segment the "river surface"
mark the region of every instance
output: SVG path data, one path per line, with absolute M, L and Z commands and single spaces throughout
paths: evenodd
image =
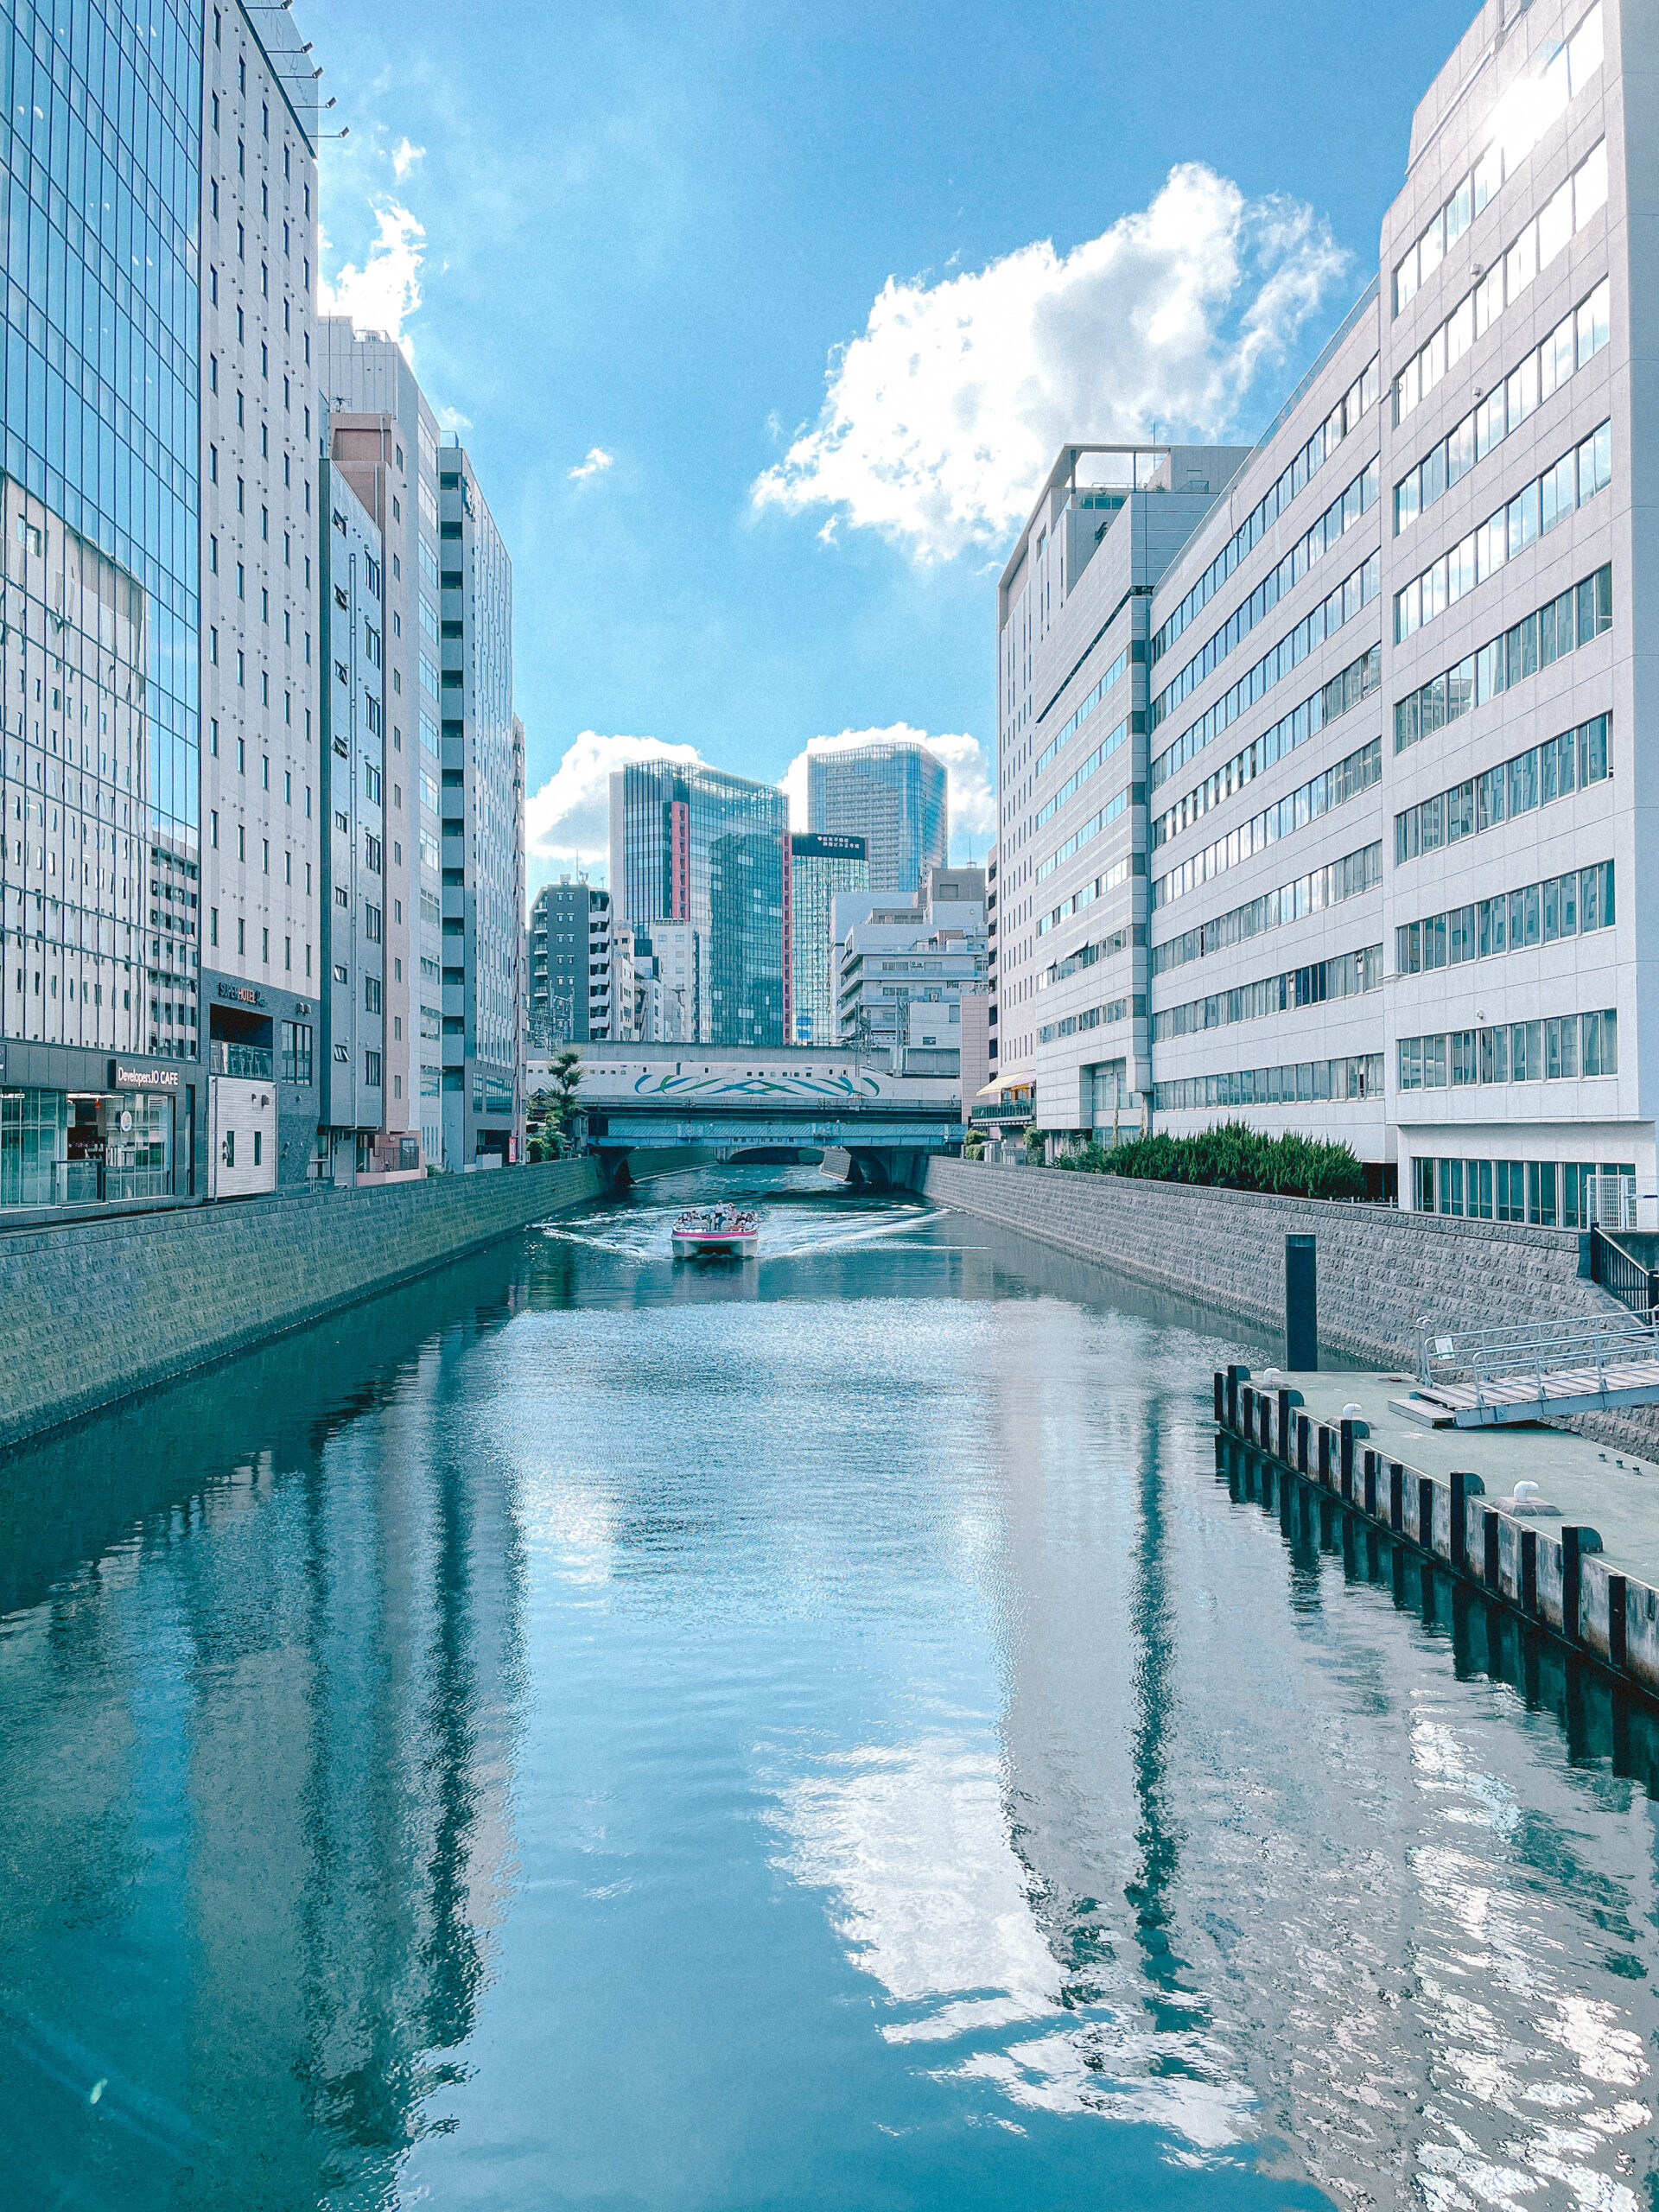
M 1659 2201 L 1655 2118 L 1656 1829 L 1637 1719 L 1548 1647 L 1525 1647 L 1376 1537 L 1218 1455 L 1209 1417 L 1212 1369 L 1253 1350 L 1212 1322 L 919 1200 L 850 1196 L 802 1168 L 734 1175 L 761 1201 L 760 1262 L 675 1266 L 667 1224 L 705 1179 L 658 1182 L 46 1443 L 0 1465 L 0 2198 L 16 2208 L 798 2208 L 1554 2207 L 1649 2212 Z

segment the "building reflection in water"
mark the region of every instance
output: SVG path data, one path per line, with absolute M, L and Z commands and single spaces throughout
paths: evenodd
M 1653 1808 L 1642 1788 L 1569 1752 L 1554 1719 L 1490 1684 L 1459 1681 L 1445 1628 L 1399 1614 L 1389 1580 L 1344 1590 L 1341 1545 L 1298 1500 L 1273 1499 L 1243 1548 L 1193 1389 L 1193 1339 L 1171 1349 L 1164 1314 L 1088 1313 L 1038 1296 L 1011 1304 L 1004 1277 L 995 1351 L 995 1508 L 964 1487 L 961 1510 L 984 1524 L 976 1577 L 1001 1627 L 1004 1706 L 995 1748 L 972 1732 L 836 1756 L 778 1782 L 782 1866 L 823 1891 L 849 1960 L 883 1986 L 885 2037 L 933 2051 L 942 2076 L 996 2088 L 1017 2112 L 1095 2113 L 1164 2128 L 1186 2164 L 1245 2154 L 1357 2204 L 1590 2203 L 1637 2212 L 1656 2168 L 1649 1984 L 1659 1900 Z M 998 1262 L 1040 1293 L 1049 1262 L 976 1224 Z
M 0 1738 L 10 1784 L 0 1798 L 0 1976 L 16 2202 L 308 2205 L 342 2186 L 377 2197 L 474 2022 L 512 1850 L 507 1790 L 521 1694 L 522 1554 L 515 1487 L 472 1409 L 448 1387 L 471 1341 L 519 1302 L 515 1254 L 495 1254 L 222 1370 L 14 1459 L 0 1475 Z

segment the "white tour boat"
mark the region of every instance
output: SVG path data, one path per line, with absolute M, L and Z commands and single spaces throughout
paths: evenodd
M 676 1259 L 710 1255 L 744 1258 L 754 1257 L 758 1249 L 758 1221 L 755 1214 L 723 1203 L 710 1207 L 686 1209 L 675 1223 L 672 1232 L 672 1251 Z

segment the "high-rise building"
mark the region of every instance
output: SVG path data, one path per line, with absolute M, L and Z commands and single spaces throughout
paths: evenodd
M 0 1206 L 46 1208 L 184 1198 L 207 1192 L 212 1041 L 225 1045 L 225 1129 L 251 1113 L 233 1174 L 252 1188 L 305 1173 L 308 1160 L 304 950 L 317 939 L 305 868 L 317 849 L 303 795 L 315 783 L 314 582 L 308 572 L 308 337 L 315 245 L 315 113 L 291 18 L 277 13 L 257 35 L 242 10 L 162 6 L 135 68 L 128 17 L 94 3 L 16 32 L 7 154 L 14 227 L 8 259 L 3 524 L 9 612 L 0 657 L 0 794 L 9 830 L 0 856 Z M 238 1018 L 216 1031 L 212 1009 Z
M 387 1130 L 419 1135 L 422 1161 L 442 1160 L 441 632 L 436 462 L 439 435 L 436 419 L 400 346 L 383 334 L 357 331 L 348 317 L 323 317 L 317 322 L 318 385 L 327 409 L 333 461 L 379 524 L 385 551 L 388 809 L 387 867 Z
M 242 10 L 207 8 L 204 54 L 201 493 L 202 678 L 202 899 L 207 925 L 200 979 L 208 1059 L 208 1193 L 225 1196 L 302 1181 L 311 1171 L 320 1109 L 317 1051 L 321 887 L 316 868 L 323 826 L 317 717 L 325 660 L 320 646 L 313 266 L 317 237 L 316 170 L 312 144 L 287 104 L 295 56 L 278 49 L 267 55 Z
M 541 1053 L 562 1045 L 605 1039 L 611 1036 L 613 990 L 611 899 L 609 892 L 589 885 L 584 877 L 565 877 L 537 892 L 530 916 L 529 1020 L 531 1049 Z
M 320 1172 L 331 1179 L 349 1179 L 374 1166 L 386 1120 L 387 959 L 384 545 L 378 524 L 340 472 L 326 459 L 320 463 L 322 709 L 320 769 L 321 807 L 326 829 L 321 861 L 321 1089 L 317 1141 Z
M 1658 430 L 1656 247 L 1639 215 L 1659 144 L 1659 26 L 1624 0 L 1488 1 L 1415 112 L 1403 188 L 1383 222 L 1380 270 L 1254 450 L 1064 451 L 1006 567 L 999 595 L 999 1078 L 1035 1077 L 1038 1124 L 1056 1135 L 1149 1120 L 1177 1135 L 1237 1114 L 1261 1128 L 1343 1137 L 1365 1160 L 1375 1188 L 1420 1208 L 1556 1226 L 1658 1218 L 1648 926 L 1647 777 L 1659 510 L 1646 493 Z
M 847 749 L 808 753 L 808 828 L 813 834 L 862 836 L 866 842 L 870 889 L 882 895 L 912 896 L 923 888 L 929 868 L 946 863 L 949 849 L 948 779 L 944 764 L 917 741 L 881 739 Z
M 466 1170 L 477 1161 L 522 1159 L 524 1102 L 524 738 L 512 707 L 512 564 L 465 449 L 442 448 L 437 455 L 442 809 L 442 1138 L 444 1165 Z
M 786 943 L 787 799 L 779 788 L 709 769 L 664 760 L 642 762 L 613 772 L 610 781 L 611 886 L 617 918 L 648 932 L 659 921 L 686 923 L 696 941 L 693 962 L 696 993 L 691 1040 L 720 1044 L 783 1043 L 789 987 Z
M 868 891 L 869 877 L 866 840 L 861 836 L 794 833 L 791 838 L 790 944 L 791 979 L 791 1042 L 807 1045 L 835 1043 L 838 1036 L 834 994 L 833 899 L 837 893 Z

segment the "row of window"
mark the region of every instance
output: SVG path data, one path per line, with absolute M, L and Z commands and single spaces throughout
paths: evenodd
M 1395 865 L 1483 831 L 1606 779 L 1609 773 L 1609 717 L 1604 714 L 1401 812 L 1395 819 Z
M 1635 1164 L 1446 1159 L 1418 1156 L 1411 1163 L 1414 1209 L 1457 1217 L 1583 1230 L 1599 1225 L 1605 1229 L 1634 1228 L 1637 1224 Z
M 1382 1054 L 1376 1053 L 1176 1079 L 1153 1085 L 1154 1110 L 1172 1111 L 1298 1103 L 1358 1101 L 1383 1096 Z
M 1199 925 L 1152 948 L 1149 972 L 1154 976 L 1376 888 L 1382 880 L 1382 848 L 1380 840 Z
M 1161 1042 L 1380 989 L 1382 983 L 1382 948 L 1380 944 L 1281 973 L 1159 1012 L 1154 1018 L 1153 1042 Z
M 1380 462 L 1375 455 L 1329 508 L 1233 611 L 1227 620 L 1150 703 L 1150 727 L 1155 730 L 1169 713 L 1204 681 L 1339 538 L 1375 505 L 1379 495 Z
M 1399 644 L 1438 617 L 1611 484 L 1611 421 L 1605 422 L 1395 594 L 1394 639 Z
M 1374 357 L 1319 429 L 1236 531 L 1231 538 L 1153 636 L 1149 658 L 1154 665 L 1170 648 L 1343 441 L 1376 403 L 1379 390 L 1379 361 Z
M 1606 564 L 1395 703 L 1394 743 L 1397 753 L 1472 709 L 1604 634 L 1612 622 L 1611 568 Z
M 1402 1091 L 1611 1076 L 1618 1072 L 1617 1014 L 1613 1009 L 1398 1039 L 1399 1086 Z
M 1255 739 L 1150 823 L 1149 849 L 1154 851 L 1276 763 L 1375 690 L 1380 683 L 1380 646 L 1375 647 Z
M 1396 377 L 1394 386 L 1395 425 L 1403 423 L 1510 306 L 1516 303 L 1533 282 L 1606 201 L 1608 174 L 1605 141 L 1595 146 L 1541 212 L 1475 283 Z
M 1152 908 L 1166 906 L 1366 791 L 1382 779 L 1382 741 L 1379 736 L 1152 881 Z
M 1084 845 L 1090 842 L 1131 805 L 1143 805 L 1146 800 L 1146 786 L 1140 783 L 1126 786 L 1079 828 L 1037 868 L 1035 879 L 1040 882 Z
M 1376 597 L 1380 589 L 1380 554 L 1375 552 L 1309 613 L 1152 764 L 1152 782 L 1154 789 L 1211 741 L 1291 671 Z
M 1511 87 L 1493 114 L 1493 137 L 1478 162 L 1459 182 L 1393 272 L 1394 314 L 1397 316 L 1552 124 L 1600 67 L 1604 54 L 1601 6 L 1597 0 L 1567 41 L 1550 54 L 1542 69 L 1525 76 Z
M 1459 907 L 1396 928 L 1396 973 L 1406 975 L 1428 971 L 1611 928 L 1615 922 L 1614 864 L 1611 860 Z
M 1103 1027 L 1110 1027 L 1129 1019 L 1142 1020 L 1146 1014 L 1146 996 L 1138 994 L 1125 996 L 1039 1027 L 1039 1043 L 1047 1043 Z
M 1036 988 L 1039 993 L 1057 982 L 1134 946 L 1144 946 L 1147 938 L 1145 924 L 1126 925 L 1101 939 L 1084 944 L 1040 973 L 1036 980 Z
M 1394 487 L 1393 526 L 1395 536 L 1408 529 L 1558 390 L 1610 342 L 1610 282 L 1604 277 L 1596 289 L 1504 378 Z
M 1373 454 L 1351 483 L 1310 529 L 1234 610 L 1218 630 L 1154 698 L 1150 725 L 1154 728 L 1214 671 L 1303 577 L 1320 556 L 1376 505 L 1381 462 Z
M 1142 649 L 1137 642 L 1122 649 L 1039 756 L 1034 772 L 1040 775 L 1069 741 L 1084 721 L 1087 719 L 1135 661 L 1141 658 Z
M 1033 827 L 1040 829 L 1128 739 L 1142 719 L 1138 715 L 1127 716 L 1100 744 L 1092 753 L 1084 759 L 1067 780 L 1054 791 L 1039 812 Z

